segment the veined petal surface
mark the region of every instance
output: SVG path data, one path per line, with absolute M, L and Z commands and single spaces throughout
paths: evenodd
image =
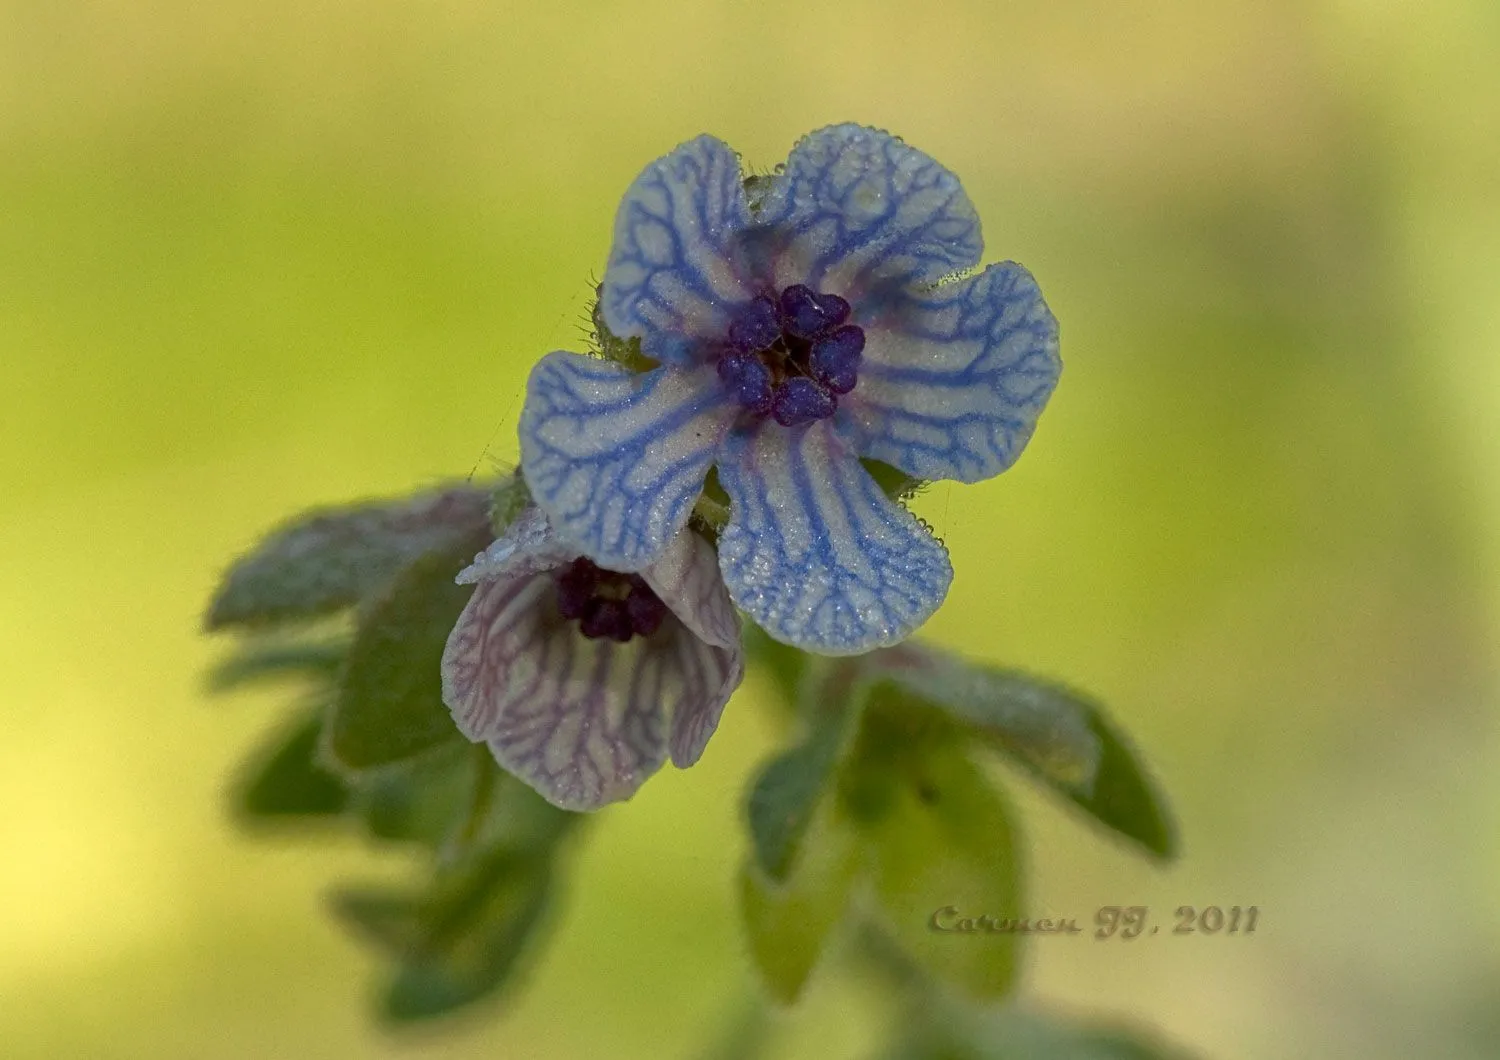
M 983 245 L 978 215 L 956 176 L 931 157 L 884 132 L 852 124 L 839 124 L 813 132 L 798 143 L 765 197 L 756 224 L 774 239 L 775 280 L 778 287 L 801 282 L 816 290 L 837 292 L 855 302 L 866 291 L 930 282 L 979 263 Z
M 725 707 L 744 677 L 745 659 L 740 643 L 724 648 L 704 641 L 684 629 L 679 631 L 660 649 L 670 655 L 667 664 L 682 682 L 683 692 L 671 706 L 668 748 L 673 765 L 687 769 L 699 760 L 717 727 Z
M 498 762 L 560 808 L 588 811 L 630 797 L 666 758 L 668 718 L 685 704 L 712 703 L 721 692 L 722 674 L 681 664 L 694 656 L 680 641 L 695 639 L 681 626 L 664 638 L 636 638 L 627 643 L 582 637 L 575 626 L 559 619 L 547 596 L 555 591 L 554 580 L 545 574 L 481 581 L 450 636 L 442 661 L 443 696 L 462 732 L 472 741 L 488 743 Z
M 578 354 L 555 352 L 543 358 L 533 369 L 520 422 L 522 469 L 532 495 L 559 533 L 602 567 L 619 571 L 637 571 L 655 562 L 687 519 L 723 437 L 738 410 L 726 401 L 712 365 L 689 370 L 662 368 L 635 374 L 617 365 Z
M 717 555 L 705 539 L 686 529 L 673 540 L 661 560 L 641 572 L 643 577 L 691 635 L 679 636 L 675 646 L 678 667 L 693 676 L 690 682 L 706 694 L 685 701 L 672 717 L 668 745 L 673 763 L 683 769 L 698 761 L 732 693 L 743 678 L 745 665 L 741 643 L 741 621 L 721 576 Z
M 573 558 L 577 551 L 559 541 L 555 532 L 542 511 L 535 507 L 527 507 L 507 526 L 505 533 L 475 557 L 474 562 L 455 577 L 457 584 L 473 584 L 486 580 L 515 577 L 548 571 Z
M 977 276 L 897 298 L 865 326 L 866 341 L 858 386 L 840 408 L 841 419 L 861 455 L 888 463 L 918 478 L 978 482 L 1005 471 L 1020 456 L 1061 373 L 1057 325 L 1029 271 L 1009 261 L 990 266 Z
M 690 530 L 684 530 L 674 538 L 658 561 L 641 572 L 644 579 L 679 620 L 698 638 L 718 648 L 739 647 L 741 636 L 741 622 L 720 573 L 717 556 L 707 541 Z
M 602 286 L 601 307 L 606 324 L 617 336 L 642 338 L 642 353 L 658 361 L 683 365 L 693 360 L 697 340 L 722 338 L 730 309 L 751 298 L 736 262 L 735 242 L 750 220 L 738 160 L 731 148 L 711 136 L 702 135 L 647 166 L 628 189 L 617 212 L 612 249 Z
M 719 465 L 720 480 L 732 503 L 731 518 L 720 539 L 720 561 L 726 584 L 737 605 L 774 638 L 812 652 L 831 655 L 857 654 L 903 640 L 935 610 L 946 594 L 953 572 L 945 549 L 915 517 L 887 497 L 833 431 L 828 420 L 803 428 L 785 429 L 768 423 L 729 435 Z

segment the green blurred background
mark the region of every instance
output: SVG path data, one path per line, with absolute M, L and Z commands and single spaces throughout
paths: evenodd
M 0 0 L 0 1053 L 8 1057 L 679 1057 L 712 1038 L 746 989 L 731 877 L 744 848 L 737 807 L 748 772 L 774 741 L 761 683 L 746 685 L 699 768 L 663 773 L 632 804 L 605 812 L 581 854 L 556 942 L 506 1012 L 415 1037 L 380 1033 L 363 1010 L 376 965 L 324 916 L 322 892 L 373 861 L 358 841 L 247 840 L 226 819 L 223 790 L 236 763 L 285 710 L 273 693 L 207 702 L 199 674 L 223 649 L 198 635 L 200 610 L 221 568 L 270 524 L 310 504 L 400 491 L 512 457 L 524 371 L 542 351 L 574 347 L 620 194 L 643 163 L 708 130 L 767 168 L 807 129 L 849 118 L 892 129 L 958 172 L 980 210 L 992 259 L 1029 264 L 1061 321 L 1066 372 L 1029 452 L 1014 471 L 980 486 L 936 486 L 919 505 L 951 545 L 959 577 L 926 634 L 979 657 L 1069 679 L 1101 696 L 1141 743 L 1179 809 L 1187 850 L 1176 868 L 1154 869 L 1013 781 L 1029 844 L 1035 912 L 1090 918 L 1099 905 L 1258 905 L 1254 937 L 1034 940 L 1024 991 L 1052 1011 L 1140 1024 L 1200 1055 L 1218 1058 L 1500 1056 L 1500 737 L 1496 722 L 1500 590 L 1500 8 L 1489 0 L 1115 3 L 625 3 L 348 0 Z M 828 977 L 780 1028 L 785 1056 L 854 1057 L 877 1036 L 867 995 Z

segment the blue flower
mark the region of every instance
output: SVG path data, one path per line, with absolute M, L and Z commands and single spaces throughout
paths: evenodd
M 1028 271 L 1009 261 L 958 279 L 980 262 L 980 220 L 956 177 L 925 154 L 880 131 L 847 124 L 816 131 L 798 143 L 782 171 L 746 182 L 730 147 L 703 135 L 648 166 L 629 188 L 619 210 L 599 307 L 611 333 L 635 339 L 655 367 L 643 372 L 566 351 L 549 354 L 533 369 L 521 421 L 522 466 L 532 494 L 561 532 L 601 565 L 628 572 L 652 564 L 687 520 L 712 466 L 733 507 L 719 543 L 722 574 L 736 605 L 782 642 L 823 654 L 860 653 L 904 639 L 940 605 L 953 575 L 945 548 L 919 521 L 878 487 L 859 459 L 881 461 L 919 479 L 986 480 L 1017 459 L 1060 373 L 1056 324 Z
M 713 550 L 703 538 L 685 529 L 673 535 L 655 562 L 634 575 L 603 569 L 560 540 L 542 512 L 530 507 L 456 580 L 478 585 L 448 638 L 441 664 L 442 695 L 461 731 L 472 741 L 487 743 L 498 762 L 553 803 L 569 810 L 589 810 L 630 797 L 668 756 L 682 769 L 698 761 L 744 671 L 739 619 L 720 578 Z

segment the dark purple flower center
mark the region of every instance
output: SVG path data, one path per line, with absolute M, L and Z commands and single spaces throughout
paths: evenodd
M 660 628 L 669 610 L 642 577 L 602 569 L 586 558 L 581 557 L 556 573 L 556 599 L 559 612 L 565 620 L 578 620 L 580 632 L 591 639 L 604 637 L 623 643 L 635 636 L 649 636 Z
M 786 287 L 776 298 L 760 295 L 730 323 L 725 349 L 717 363 L 718 375 L 736 401 L 756 416 L 772 415 L 781 425 L 792 426 L 831 416 L 837 408 L 837 397 L 854 389 L 866 335 L 860 327 L 847 323 L 852 307 L 840 296 L 815 292 L 803 284 Z

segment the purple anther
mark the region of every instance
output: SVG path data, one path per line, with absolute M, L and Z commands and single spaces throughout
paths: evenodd
M 641 575 L 614 572 L 600 568 L 582 556 L 556 573 L 558 611 L 565 620 L 579 620 L 579 631 L 593 640 L 601 637 L 627 643 L 634 635 L 649 636 L 658 630 L 670 612 Z
M 787 379 L 776 390 L 772 399 L 772 413 L 777 421 L 784 426 L 793 426 L 831 416 L 836 408 L 836 400 L 822 385 L 809 378 L 798 376 Z
M 763 415 L 770 411 L 772 396 L 772 378 L 769 368 L 755 352 L 731 350 L 721 355 L 717 364 L 718 375 L 737 403 L 754 412 Z
M 639 587 L 634 587 L 625 601 L 625 605 L 633 631 L 636 635 L 649 636 L 660 627 L 668 612 L 668 608 L 655 594 L 650 588 L 642 583 Z
M 857 372 L 865 342 L 864 331 L 857 326 L 845 324 L 816 340 L 811 347 L 809 362 L 813 375 L 835 395 L 847 394 L 856 386 Z
M 781 324 L 775 304 L 769 297 L 761 296 L 755 299 L 729 324 L 728 341 L 731 348 L 741 352 L 756 352 L 770 347 L 781 336 Z
M 850 304 L 841 297 L 831 294 L 820 294 L 801 284 L 795 284 L 782 291 L 779 301 L 782 327 L 789 335 L 804 339 L 813 339 L 848 320 L 851 309 Z
M 580 630 L 584 636 L 591 638 L 607 637 L 622 643 L 630 640 L 632 635 L 632 623 L 623 601 L 610 599 L 595 599 L 580 623 Z
M 562 617 L 567 620 L 575 620 L 584 616 L 598 584 L 600 570 L 587 558 L 578 558 L 557 576 L 557 606 Z

